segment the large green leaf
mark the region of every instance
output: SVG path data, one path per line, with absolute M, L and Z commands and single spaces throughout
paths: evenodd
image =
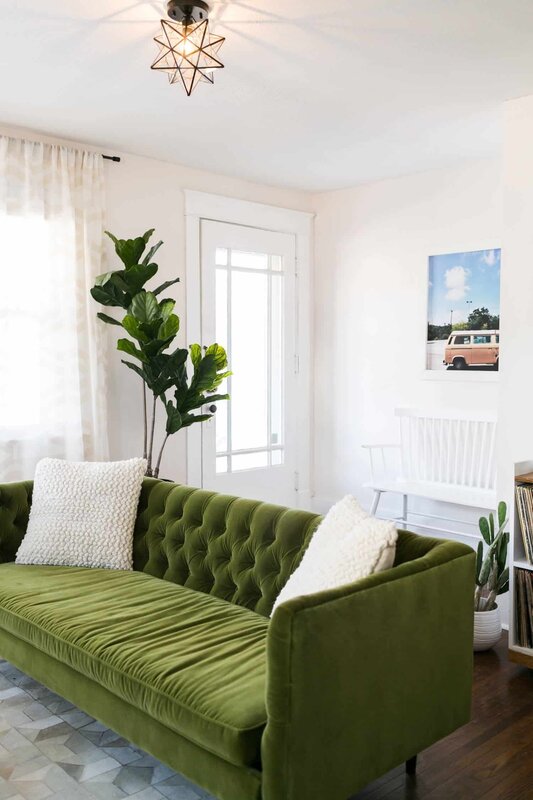
M 112 273 L 110 277 L 109 282 L 107 285 L 111 284 L 118 292 L 127 294 L 130 302 L 132 293 L 125 278 L 128 273 L 124 270 L 120 270 Z
M 492 558 L 490 552 L 486 555 L 481 567 L 478 579 L 478 585 L 483 586 L 487 583 L 491 571 L 492 565 Z
M 171 435 L 177 432 L 182 426 L 182 418 L 180 413 L 173 405 L 170 400 L 166 405 L 167 417 L 166 430 L 167 434 Z
M 217 367 L 217 371 L 227 368 L 227 355 L 225 349 L 219 344 L 215 343 L 206 348 L 206 355 L 214 355 L 215 361 Z
M 143 260 L 142 264 L 145 265 L 150 263 L 153 257 L 157 251 L 162 245 L 164 241 L 160 241 L 151 248 L 150 249 Z
M 157 273 L 158 268 L 156 264 L 136 264 L 126 271 L 124 273 L 124 281 L 129 292 L 134 295 L 141 291 L 146 283 Z
M 169 298 L 162 300 L 159 304 L 160 314 L 163 320 L 166 320 L 170 316 L 174 309 L 176 302 Z
M 161 324 L 161 319 L 159 316 L 150 322 L 139 322 L 139 327 L 146 335 L 150 341 L 155 340 L 157 336 L 158 331 Z
M 131 304 L 130 313 L 133 316 L 141 323 L 150 323 L 160 318 L 159 305 L 157 300 L 152 292 L 141 291 L 134 297 Z
M 224 394 L 206 395 L 198 395 L 194 398 L 190 397 L 187 400 L 186 405 L 187 411 L 202 407 L 204 405 L 215 403 L 220 401 L 224 401 L 229 399 L 229 394 Z
M 160 285 L 155 289 L 153 290 L 153 294 L 157 296 L 158 295 L 174 284 L 181 281 L 180 280 L 179 276 L 178 278 L 168 281 L 167 281 Z
M 491 511 L 489 514 L 490 541 L 492 543 L 494 540 L 495 534 L 494 515 Z
M 158 339 L 165 340 L 174 338 L 178 333 L 180 325 L 180 321 L 177 315 L 171 313 L 160 326 L 157 335 Z
M 134 317 L 128 314 L 122 319 L 122 327 L 126 330 L 128 334 L 142 343 L 146 343 L 150 338 L 143 332 L 138 322 Z
M 213 391 L 219 387 L 224 380 L 232 375 L 232 371 L 227 371 L 222 373 L 217 373 L 217 374 L 214 380 L 212 389 L 209 391 Z
M 144 345 L 144 349 L 147 355 L 151 358 L 162 354 L 162 351 L 169 347 L 172 342 L 174 337 L 169 337 L 166 339 L 153 339 Z
M 108 315 L 98 311 L 97 316 L 98 318 L 105 323 L 121 327 L 121 323 Z
M 146 247 L 146 241 L 142 236 L 135 239 L 119 239 L 106 230 L 106 234 L 111 238 L 115 245 L 115 250 L 117 255 L 124 265 L 126 269 L 138 263 Z
M 505 502 L 501 501 L 498 505 L 498 524 L 499 528 L 503 527 L 507 520 L 507 506 Z
M 477 547 L 476 566 L 476 582 L 479 586 L 479 578 L 481 570 L 483 558 L 483 544 L 480 540 Z
M 509 580 L 509 568 L 505 568 L 505 569 L 500 575 L 498 581 L 498 594 L 502 593 L 502 590 L 505 585 L 508 584 Z
M 216 363 L 214 355 L 205 355 L 195 369 L 191 382 L 191 390 L 198 392 L 205 392 L 213 389 L 217 371 Z
M 113 271 L 109 271 L 96 277 L 95 280 L 95 286 L 104 286 L 110 279 L 113 274 L 114 274 Z
M 481 517 L 479 520 L 479 528 L 483 538 L 486 543 L 490 545 L 491 541 L 490 534 L 489 525 L 488 521 L 486 517 Z
M 496 558 L 500 574 L 504 570 L 507 560 L 507 555 L 509 535 L 508 533 L 502 533 L 498 546 L 496 550 Z
M 90 291 L 91 295 L 96 302 L 106 306 L 123 307 L 123 308 L 127 307 L 125 296 L 120 292 L 109 282 L 105 287 L 93 286 Z
M 182 417 L 182 428 L 186 428 L 195 423 L 200 423 L 211 419 L 213 415 L 212 414 L 192 415 L 188 414 Z
M 168 355 L 168 359 L 170 359 L 170 364 L 173 370 L 186 363 L 188 357 L 188 353 L 187 349 L 183 348 L 177 348 L 174 352 Z
M 202 359 L 202 350 L 200 344 L 191 344 L 190 347 L 190 352 L 191 360 L 195 369 L 197 369 Z
M 135 357 L 144 363 L 148 363 L 148 359 L 141 350 L 136 347 L 133 342 L 127 339 L 123 338 L 117 341 L 117 350 L 127 353 L 127 354 Z
M 125 360 L 121 360 L 121 363 L 125 364 L 129 368 L 135 372 L 141 377 L 144 382 L 147 382 L 147 376 L 144 370 L 136 364 Z
M 119 240 L 118 239 L 115 235 L 110 232 L 106 230 L 105 233 L 113 242 L 115 245 L 117 244 Z
M 146 245 L 144 238 L 140 237 L 132 240 L 120 240 L 115 249 L 116 249 L 117 254 L 125 266 L 126 270 L 138 264 L 145 249 Z

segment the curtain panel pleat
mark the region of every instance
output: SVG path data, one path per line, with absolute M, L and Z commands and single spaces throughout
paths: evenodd
M 0 481 L 31 477 L 36 463 L 41 457 L 50 456 L 79 460 L 105 460 L 108 456 L 106 401 L 106 344 L 101 325 L 97 324 L 95 304 L 89 293 L 95 277 L 103 272 L 104 176 L 102 157 L 96 153 L 65 147 L 0 136 L 0 376 Z

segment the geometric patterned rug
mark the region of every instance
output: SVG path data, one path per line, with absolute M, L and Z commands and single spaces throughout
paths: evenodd
M 212 796 L 120 737 L 86 714 L 4 661 L 0 661 L 0 800 L 116 800 L 127 797 L 136 800 L 215 800 Z

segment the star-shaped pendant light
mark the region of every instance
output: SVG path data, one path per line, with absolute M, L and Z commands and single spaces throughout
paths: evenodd
M 154 39 L 159 47 L 159 55 L 152 65 L 152 69 L 167 73 L 170 84 L 180 83 L 189 97 L 200 82 L 214 83 L 214 71 L 224 66 L 217 56 L 225 37 L 215 36 L 209 32 L 208 14 L 209 6 L 201 0 L 197 0 L 193 3 L 180 2 L 179 0 L 171 0 L 168 4 L 168 14 L 172 21 L 161 20 L 162 33 Z

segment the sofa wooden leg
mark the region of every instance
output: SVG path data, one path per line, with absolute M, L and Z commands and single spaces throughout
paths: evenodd
M 409 759 L 405 762 L 406 768 L 406 773 L 409 775 L 416 775 L 417 757 L 416 755 Z

